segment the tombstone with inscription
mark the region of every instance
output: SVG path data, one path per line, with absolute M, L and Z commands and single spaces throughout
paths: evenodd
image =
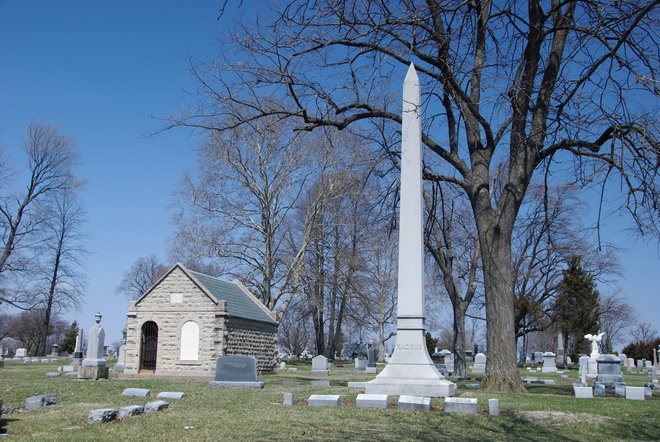
M 623 377 L 621 373 L 621 361 L 617 356 L 609 354 L 602 354 L 597 360 L 597 382 L 605 385 L 606 386 L 614 386 L 615 383 L 623 383 Z
M 365 372 L 367 367 L 367 360 L 365 359 L 359 358 L 355 358 L 355 369 L 360 372 Z
M 543 354 L 543 366 L 541 372 L 544 373 L 557 373 L 556 360 L 556 355 L 551 352 L 547 352 Z
M 453 374 L 454 370 L 454 354 L 450 353 L 446 355 L 445 356 L 445 366 L 448 373 L 449 375 Z
M 59 356 L 58 349 L 59 348 L 58 344 L 53 344 L 51 349 L 51 353 L 50 355 L 51 357 L 55 357 Z
M 87 351 L 86 356 L 83 360 L 78 372 L 78 379 L 108 379 L 108 368 L 106 362 L 104 351 L 104 343 L 105 333 L 103 328 L 100 324 L 102 316 L 100 313 L 96 313 L 95 318 L 96 324 L 90 328 L 89 333 Z
M 322 355 L 318 355 L 312 359 L 312 365 L 311 374 L 313 375 L 328 376 L 329 374 L 328 361 L 326 357 Z
M 264 382 L 259 382 L 257 378 L 257 359 L 251 356 L 235 355 L 220 356 L 217 360 L 215 380 L 208 383 L 209 387 L 252 388 L 264 388 Z
M 472 370 L 473 373 L 485 373 L 486 365 L 486 361 L 487 359 L 485 354 L 483 353 L 478 353 L 475 355 L 474 362 L 475 360 Z

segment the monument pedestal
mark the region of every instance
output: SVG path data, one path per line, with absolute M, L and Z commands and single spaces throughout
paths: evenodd
M 90 379 L 94 380 L 103 379 L 107 379 L 109 374 L 109 370 L 107 366 L 87 366 L 83 365 L 79 368 L 78 375 L 78 379 Z
M 424 329 L 407 329 L 401 328 L 407 325 L 404 319 L 403 324 L 398 323 L 397 340 L 394 352 L 388 363 L 378 376 L 373 380 L 365 383 L 365 394 L 407 395 L 433 397 L 443 397 L 454 396 L 457 385 L 445 379 L 436 368 L 428 354 L 425 343 Z M 423 324 L 423 319 L 419 318 L 416 322 Z

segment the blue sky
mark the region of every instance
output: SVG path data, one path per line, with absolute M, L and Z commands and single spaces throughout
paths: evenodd
M 220 1 L 128 1 L 96 2 L 87 0 L 63 1 L 0 0 L 0 143 L 6 147 L 16 165 L 21 161 L 20 153 L 26 127 L 31 120 L 54 124 L 65 134 L 75 136 L 82 161 L 76 172 L 87 182 L 83 196 L 88 212 L 86 229 L 91 236 L 86 246 L 90 252 L 87 264 L 88 294 L 81 312 L 67 314 L 68 319 L 77 319 L 86 330 L 92 325 L 95 311 L 103 313 L 107 344 L 119 340 L 125 317 L 128 300 L 113 293 L 123 274 L 138 257 L 154 254 L 166 259 L 167 241 L 173 233 L 168 203 L 183 171 L 195 163 L 191 149 L 200 139 L 186 130 L 175 130 L 153 137 L 147 136 L 161 125 L 150 117 L 181 113 L 192 100 L 185 92 L 194 90 L 195 85 L 188 71 L 190 59 L 213 55 L 217 50 L 217 40 L 228 24 L 217 20 Z M 660 263 L 656 241 L 637 240 L 623 229 L 630 227 L 617 220 L 604 231 L 604 240 L 625 249 L 620 254 L 625 274 L 619 285 L 638 311 L 640 321 L 649 322 L 660 332 Z M 255 2 L 243 2 L 243 11 L 247 13 Z

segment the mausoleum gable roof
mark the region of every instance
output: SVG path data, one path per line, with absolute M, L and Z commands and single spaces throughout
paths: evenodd
M 266 308 L 257 304 L 259 301 L 248 296 L 242 290 L 240 285 L 233 282 L 230 282 L 198 272 L 188 270 L 188 272 L 216 298 L 227 302 L 227 315 L 274 324 L 278 323 L 266 312 Z

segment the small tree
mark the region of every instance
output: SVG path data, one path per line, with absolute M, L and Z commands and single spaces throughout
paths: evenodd
M 568 263 L 568 268 L 563 271 L 563 278 L 559 285 L 557 294 L 553 308 L 554 315 L 558 328 L 562 331 L 564 338 L 564 345 L 573 359 L 581 352 L 587 352 L 587 343 L 583 336 L 588 333 L 594 333 L 598 331 L 600 311 L 600 297 L 591 274 L 583 269 L 580 256 L 573 256 Z M 569 341 L 572 345 L 569 348 Z
M 66 331 L 62 340 L 59 344 L 59 351 L 63 353 L 67 353 L 72 354 L 75 350 L 75 345 L 78 332 L 78 323 L 74 320 L 71 324 L 68 330 Z

